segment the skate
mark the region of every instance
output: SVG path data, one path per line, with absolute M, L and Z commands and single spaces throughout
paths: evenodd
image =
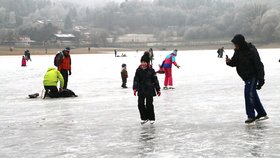
M 163 90 L 168 90 L 168 87 L 164 86 L 166 87 L 163 87 Z
M 270 118 L 266 115 L 265 116 L 257 115 L 256 117 L 256 121 L 262 121 Z
M 246 124 L 250 125 L 253 124 L 251 125 L 255 124 L 255 120 L 257 119 L 253 118 L 248 118 L 245 122 Z
M 154 124 L 155 122 L 155 120 L 150 120 L 150 124 Z
M 141 120 L 140 124 L 141 122 L 141 126 L 142 125 L 148 122 L 148 120 Z

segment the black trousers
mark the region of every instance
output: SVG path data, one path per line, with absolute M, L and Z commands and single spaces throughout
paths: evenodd
M 65 70 L 64 69 L 60 70 L 60 71 L 64 79 L 64 84 L 63 89 L 66 89 L 68 84 L 68 70 Z
M 142 120 L 155 120 L 154 108 L 153 101 L 153 96 L 147 97 L 142 96 L 138 96 L 138 107 L 140 114 L 141 121 Z M 146 105 L 145 103 L 146 100 Z
M 128 78 L 122 78 L 122 87 L 126 87 L 127 79 Z
M 60 97 L 60 95 L 56 86 L 44 86 L 45 90 L 46 90 L 50 91 L 48 92 L 48 96 L 52 98 L 56 98 Z

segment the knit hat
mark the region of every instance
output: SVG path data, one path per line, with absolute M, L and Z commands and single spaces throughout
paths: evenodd
M 174 55 L 177 56 L 177 50 L 176 48 L 173 52 Z
M 66 47 L 65 49 L 66 51 L 70 51 L 70 47 Z
M 150 63 L 150 59 L 149 52 L 145 52 L 143 56 L 142 56 L 140 61 L 142 62 L 143 61 L 149 63 Z
M 245 38 L 242 34 L 239 34 L 235 35 L 233 39 L 232 38 L 231 42 L 238 45 L 243 45 L 245 42 Z
M 126 64 L 122 64 L 122 68 L 127 66 L 126 65 Z

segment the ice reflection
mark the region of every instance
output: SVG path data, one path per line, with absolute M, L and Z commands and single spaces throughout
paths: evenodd
M 246 142 L 247 149 L 250 153 L 252 156 L 257 157 L 264 157 L 265 155 L 264 153 L 267 142 L 266 138 L 267 132 L 265 131 L 267 131 L 269 127 L 264 124 L 260 122 L 257 122 L 256 125 L 248 126 L 245 127 L 245 130 L 247 134 L 245 139 L 244 142 Z
M 138 149 L 139 153 L 138 156 L 142 157 L 143 156 L 149 155 L 153 153 L 155 153 L 155 148 L 156 144 L 157 134 L 155 125 L 149 125 L 147 124 L 142 126 L 140 131 L 139 132 L 138 140 L 140 144 L 139 145 Z

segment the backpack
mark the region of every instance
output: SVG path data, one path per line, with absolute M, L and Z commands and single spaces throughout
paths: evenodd
M 64 89 L 60 92 L 60 96 L 63 97 L 78 97 L 72 90 L 68 89 Z
M 57 68 L 58 67 L 61 65 L 63 57 L 63 53 L 62 52 L 58 52 L 55 56 L 54 60 L 54 64 Z

